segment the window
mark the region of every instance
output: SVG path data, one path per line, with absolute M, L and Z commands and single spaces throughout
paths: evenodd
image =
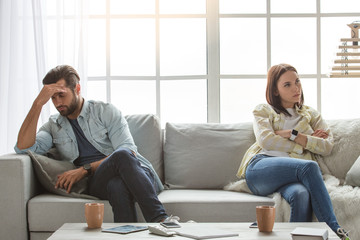
M 85 38 L 87 74 L 86 95 L 88 99 L 97 99 L 113 103 L 126 114 L 151 113 L 158 115 L 163 125 L 167 122 L 218 122 L 227 123 L 252 121 L 252 110 L 254 106 L 265 101 L 266 74 L 269 67 L 282 62 L 290 63 L 297 68 L 303 85 L 306 104 L 318 109 L 326 119 L 360 117 L 360 111 L 354 110 L 353 106 L 360 104 L 358 92 L 360 81 L 356 79 L 329 79 L 327 75 L 341 38 L 350 37 L 350 29 L 346 25 L 358 19 L 360 6 L 360 0 L 343 0 L 341 4 L 334 0 L 290 0 L 263 0 L 244 1 L 234 0 L 90 0 L 86 1 L 66 0 L 47 0 L 47 8 L 48 58 L 49 68 L 59 64 L 80 61 L 71 53 L 82 50 L 70 40 L 76 38 L 76 32 L 82 31 Z M 87 21 L 87 29 L 79 28 L 77 13 L 80 7 L 86 9 Z

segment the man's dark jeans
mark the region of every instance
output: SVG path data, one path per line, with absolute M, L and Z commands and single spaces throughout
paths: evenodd
M 137 217 L 135 207 L 135 202 L 138 202 L 144 217 L 147 222 L 157 222 L 167 217 L 163 205 L 158 199 L 154 184 L 155 184 L 154 177 L 150 170 L 146 167 L 142 167 L 139 161 L 129 148 L 119 148 L 100 164 L 94 175 L 89 178 L 89 194 L 105 200 L 109 200 L 111 206 L 114 214 L 114 222 L 137 222 Z

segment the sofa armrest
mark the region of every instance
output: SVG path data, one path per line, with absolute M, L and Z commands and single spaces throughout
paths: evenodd
M 31 160 L 28 155 L 16 154 L 14 153 L 0 156 L 0 231 L 0 239 L 28 239 L 27 208 L 27 201 L 36 194 L 38 186 L 37 181 L 32 166 Z

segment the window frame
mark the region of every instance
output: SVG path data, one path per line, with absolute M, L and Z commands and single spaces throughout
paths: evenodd
M 240 81 L 246 79 L 266 79 L 266 74 L 221 74 L 220 69 L 220 19 L 229 18 L 262 18 L 266 19 L 266 65 L 268 70 L 272 66 L 271 57 L 272 52 L 271 45 L 271 23 L 273 18 L 316 18 L 316 72 L 309 74 L 303 74 L 299 73 L 301 79 L 315 79 L 317 88 L 316 105 L 314 108 L 321 112 L 322 108 L 321 96 L 322 92 L 322 79 L 328 78 L 327 73 L 321 72 L 321 65 L 322 61 L 321 56 L 321 19 L 329 17 L 353 17 L 355 18 L 359 16 L 359 12 L 321 13 L 321 0 L 316 0 L 316 11 L 312 13 L 271 13 L 271 0 L 266 0 L 266 13 L 260 13 L 223 14 L 219 12 L 219 0 L 206 0 L 206 13 L 202 14 L 161 14 L 159 5 L 161 0 L 155 0 L 155 14 L 111 14 L 110 4 L 110 0 L 106 0 L 106 11 L 105 15 L 89 15 L 89 19 L 105 19 L 106 25 L 106 75 L 93 77 L 88 75 L 87 81 L 105 81 L 106 85 L 106 101 L 111 103 L 112 99 L 111 92 L 111 81 L 132 80 L 144 80 L 155 81 L 156 87 L 156 114 L 161 120 L 161 81 L 206 79 L 207 83 L 207 123 L 221 123 L 221 97 L 220 95 L 221 79 L 237 79 Z M 207 70 L 206 74 L 200 75 L 162 76 L 160 73 L 160 20 L 165 18 L 205 18 L 206 22 L 206 30 Z M 156 65 L 155 76 L 112 76 L 111 71 L 110 30 L 110 21 L 115 18 L 151 18 L 155 19 L 155 33 Z M 59 45 L 58 51 L 61 50 Z

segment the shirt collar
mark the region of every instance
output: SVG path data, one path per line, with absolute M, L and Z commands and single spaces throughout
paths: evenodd
M 85 101 L 84 97 L 83 99 L 83 104 L 82 109 L 78 117 L 79 118 L 80 116 L 84 118 L 87 116 L 88 116 L 89 112 L 89 107 L 88 109 L 89 103 L 88 101 Z

